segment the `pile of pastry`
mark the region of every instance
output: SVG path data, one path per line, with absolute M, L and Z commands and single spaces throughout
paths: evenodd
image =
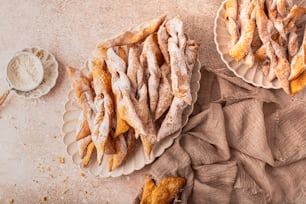
M 229 49 L 228 54 L 237 61 L 241 61 L 251 69 L 256 64 L 258 68 L 262 70 L 263 74 L 267 76 L 270 81 L 279 80 L 282 87 L 287 94 L 294 95 L 306 86 L 306 33 L 305 22 L 303 18 L 306 13 L 306 8 L 294 5 L 288 0 L 226 0 L 226 13 L 225 15 L 227 28 L 230 35 Z M 299 38 L 299 34 L 304 32 L 304 37 Z
M 155 143 L 179 130 L 182 124 L 182 115 L 185 108 L 192 103 L 190 84 L 193 68 L 196 62 L 199 44 L 185 35 L 182 21 L 178 18 L 167 19 L 165 15 L 156 19 L 133 28 L 111 39 L 98 44 L 92 58 L 87 61 L 88 74 L 67 66 L 68 73 L 71 78 L 76 98 L 82 110 L 76 130 L 76 138 L 80 156 L 83 160 L 83 166 L 87 166 L 94 154 L 97 161 L 100 165 L 104 158 L 107 157 L 109 171 L 114 170 L 125 161 L 133 153 L 139 138 L 148 159 Z

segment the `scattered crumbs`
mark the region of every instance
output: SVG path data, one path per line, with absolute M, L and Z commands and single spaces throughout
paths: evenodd
M 49 165 L 47 168 L 48 171 L 51 171 L 51 167 Z
M 25 145 L 27 144 L 23 143 L 24 146 L 27 146 Z
M 31 180 L 36 183 L 40 183 L 39 182 L 38 180 L 33 180 L 35 179 Z
M 69 177 L 68 176 L 64 178 L 66 179 L 63 180 L 64 184 L 68 179 Z
M 64 189 L 62 193 L 62 194 L 66 194 L 69 190 L 70 189 Z
M 82 171 L 80 175 L 83 177 L 85 177 L 85 175 Z
M 41 59 L 45 56 L 44 55 L 42 51 L 38 51 L 36 54 L 37 57 Z
M 47 197 L 46 196 L 42 196 L 41 199 L 41 201 L 47 201 Z
M 14 203 L 14 199 L 12 198 L 8 198 L 7 201 L 8 204 L 10 204 Z
M 85 190 L 85 194 L 88 194 L 87 190 L 86 192 Z
M 62 164 L 65 163 L 65 158 L 63 157 L 59 157 L 58 159 L 60 164 L 61 162 Z
M 56 177 L 52 174 L 49 174 L 49 175 L 52 179 Z
M 55 139 L 58 137 L 55 135 L 52 137 Z

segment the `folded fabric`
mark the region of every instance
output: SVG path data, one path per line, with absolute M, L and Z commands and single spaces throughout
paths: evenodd
M 158 181 L 167 176 L 180 176 L 187 179 L 187 183 L 180 197 L 180 202 L 185 203 L 306 203 L 306 108 L 305 104 L 306 96 L 304 91 L 292 99 L 280 90 L 268 90 L 254 87 L 235 77 L 225 68 L 211 69 L 203 67 L 200 93 L 198 101 L 195 105 L 195 109 L 187 125 L 183 130 L 181 135 L 167 151 L 151 165 L 150 173 Z

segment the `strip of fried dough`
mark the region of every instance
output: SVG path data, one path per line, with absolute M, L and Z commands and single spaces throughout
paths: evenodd
M 145 176 L 144 178 L 145 182 L 144 186 L 141 200 L 140 204 L 151 204 L 152 202 L 152 194 L 154 190 L 156 187 L 154 180 L 148 176 Z
M 286 57 L 286 50 L 283 48 L 277 43 L 273 41 L 272 40 L 272 45 L 274 49 L 278 59 L 278 62 L 276 67 L 274 67 L 274 70 L 277 77 L 280 82 L 282 87 L 287 94 L 290 94 L 289 84 L 290 66 L 290 65 Z
M 92 142 L 90 142 L 87 148 L 86 155 L 84 156 L 83 163 L 83 167 L 86 167 L 88 164 L 95 148 L 94 143 Z
M 267 58 L 266 49 L 266 48 L 263 44 L 255 53 L 255 61 L 258 62 L 265 60 Z
M 182 125 L 182 114 L 184 110 L 187 105 L 182 99 L 175 97 L 174 96 L 172 103 L 168 112 L 165 118 L 162 123 L 157 136 L 157 141 L 159 141 L 165 137 L 170 135 L 174 133 L 180 129 Z
M 170 36 L 169 35 L 165 27 L 166 20 L 159 28 L 157 34 L 157 38 L 159 47 L 166 63 L 169 64 L 170 64 L 170 58 L 168 50 L 168 40 Z
M 171 36 L 168 41 L 168 48 L 170 56 L 171 72 L 172 89 L 174 96 L 183 99 L 186 103 L 190 105 L 192 101 L 192 98 L 190 88 L 190 80 L 189 82 L 190 77 L 188 74 L 188 69 L 185 58 L 185 50 L 187 41 L 186 37 L 184 33 L 183 24 L 180 19 L 176 17 L 170 20 L 166 23 L 166 27 L 167 31 Z
M 238 13 L 238 4 L 237 0 L 227 0 L 225 5 L 226 7 L 226 13 L 225 15 L 227 28 L 230 35 L 230 38 L 229 49 L 236 44 L 239 39 L 239 27 L 237 23 Z
M 128 130 L 128 126 L 130 126 L 139 134 L 149 134 L 145 129 L 142 122 L 137 114 L 136 110 L 130 95 L 131 91 L 131 85 L 129 79 L 126 74 L 126 63 L 116 54 L 112 48 L 107 49 L 107 57 L 106 61 L 108 68 L 111 73 L 112 77 L 112 89 L 115 96 L 116 102 L 117 124 L 116 130 L 115 132 L 115 136 L 118 136 Z
M 88 63 L 91 68 L 93 77 L 93 86 L 96 94 L 95 101 L 96 111 L 97 109 L 96 116 L 94 122 L 94 131 L 92 134 L 92 138 L 97 150 L 97 160 L 100 165 L 102 161 L 105 148 L 105 144 L 108 138 L 111 137 L 111 128 L 114 115 L 114 106 L 112 93 L 111 86 L 111 76 L 107 71 L 105 65 L 103 60 L 103 62 L 97 59 L 94 59 Z M 114 147 L 108 147 L 108 151 L 109 150 L 113 149 L 113 152 L 106 152 L 109 154 L 114 153 L 114 151 Z
M 290 75 L 289 80 L 292 80 L 298 77 L 306 68 L 306 28 L 305 26 L 303 41 L 301 46 L 298 52 L 293 58 L 291 62 L 291 71 Z
M 110 48 L 116 46 L 127 45 L 135 43 L 144 39 L 151 34 L 157 31 L 159 27 L 164 21 L 166 18 L 166 16 L 162 16 L 148 22 L 132 28 L 129 30 L 121 34 L 114 38 L 101 43 L 97 46 L 100 48 Z
M 277 63 L 277 58 L 275 54 L 275 52 L 272 46 L 270 41 L 271 41 L 272 32 L 274 27 L 272 22 L 269 20 L 260 4 L 257 4 L 256 8 L 256 22 L 259 36 L 264 45 L 266 49 L 266 53 L 270 60 L 270 66 L 269 77 L 268 75 L 269 81 L 270 81 L 274 80 L 276 76 L 274 71 L 274 67 L 276 67 Z
M 81 139 L 78 141 L 77 142 L 79 155 L 81 159 L 82 158 L 83 159 L 87 150 L 88 146 L 92 141 L 91 136 L 89 135 L 87 136 L 86 137 Z
M 246 65 L 251 66 L 252 62 L 250 62 L 250 56 L 252 56 L 251 43 L 252 43 L 255 30 L 255 22 L 251 17 L 251 13 L 254 7 L 254 5 L 253 1 L 248 0 L 244 0 L 240 3 L 239 7 L 239 11 L 240 15 L 239 17 L 241 25 L 241 34 L 239 39 L 229 50 L 229 55 L 237 61 L 241 61 L 244 57 L 248 55 L 248 60 Z
M 86 117 L 83 112 L 81 112 L 79 117 L 78 122 L 76 129 L 76 141 L 78 141 L 83 138 L 91 134 L 91 132 Z
M 290 59 L 297 54 L 299 50 L 298 43 L 298 36 L 297 34 L 294 30 L 290 32 L 288 42 L 288 51 L 289 57 Z
M 157 37 L 155 34 L 151 34 L 153 35 L 148 36 L 144 42 L 143 49 L 143 51 L 141 55 L 142 61 L 146 61 L 142 63 L 147 65 L 148 73 L 149 73 L 148 82 L 148 89 L 149 99 L 150 109 L 153 114 L 155 112 L 158 100 L 158 89 L 160 81 L 161 75 L 160 71 L 160 67 L 163 61 L 162 54 L 158 46 L 157 41 Z
M 173 98 L 173 96 L 171 88 L 171 84 L 169 81 L 167 76 L 170 74 L 171 67 L 166 63 L 161 66 L 161 72 L 162 76 L 161 81 L 159 87 L 159 98 L 157 106 L 155 113 L 155 120 L 159 119 L 165 112 L 170 106 Z
M 291 82 L 290 80 L 290 95 L 293 96 L 301 91 L 306 85 L 306 72 L 304 69 L 304 72 L 300 74 L 297 78 L 292 80 Z
M 286 17 L 283 22 L 284 22 L 285 27 L 285 31 L 288 33 L 295 27 L 295 23 L 303 16 L 306 14 L 306 8 L 297 6 L 298 5 L 294 5 L 291 9 L 289 13 Z
M 94 98 L 94 93 L 91 87 L 91 84 L 87 77 L 83 75 L 80 71 L 76 69 L 71 67 L 67 67 L 67 71 L 70 78 L 71 78 L 74 90 L 74 92 L 79 104 L 81 105 L 83 112 L 87 119 L 90 130 L 93 130 L 93 121 L 95 116 L 94 111 L 95 113 Z
M 152 197 L 152 204 L 169 204 L 175 197 L 185 185 L 186 181 L 184 178 L 178 177 L 167 177 L 169 178 L 164 178 L 157 187 L 153 190 Z
M 132 87 L 131 92 L 131 96 L 134 101 L 135 109 L 138 115 L 147 131 L 151 135 L 140 135 L 146 156 L 149 157 L 151 151 L 156 140 L 156 130 L 154 125 L 153 120 L 148 104 L 148 94 L 145 77 L 143 67 L 141 66 L 137 56 L 138 51 L 136 47 L 131 47 L 129 51 L 129 63 L 128 67 L 127 74 L 131 82 Z M 137 131 L 136 134 L 140 134 Z
M 109 158 L 109 171 L 113 171 L 126 161 L 130 155 L 134 152 L 136 144 L 136 140 L 135 138 L 134 131 L 131 129 L 129 129 L 129 131 L 123 135 L 119 135 L 121 136 L 115 138 L 116 152 L 116 154 L 114 154 L 110 157 Z
M 287 0 L 277 0 L 277 10 L 279 14 L 283 17 L 285 17 L 287 15 L 289 7 L 288 2 Z

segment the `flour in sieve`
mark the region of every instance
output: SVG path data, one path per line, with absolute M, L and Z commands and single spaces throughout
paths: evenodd
M 33 57 L 30 56 L 25 54 L 21 54 L 14 58 L 14 59 L 11 63 L 8 69 L 8 76 L 9 80 L 14 87 L 15 88 L 21 90 L 26 90 L 34 88 L 40 83 L 41 79 L 41 74 L 42 74 L 39 66 Z

